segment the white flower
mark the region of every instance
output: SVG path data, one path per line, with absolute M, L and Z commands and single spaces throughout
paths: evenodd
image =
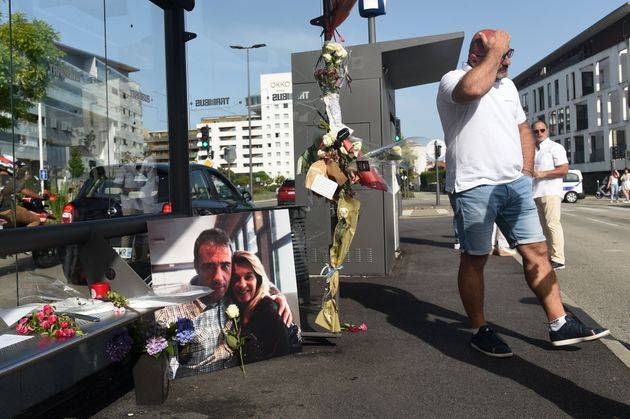
M 342 59 L 343 59 L 347 58 L 348 54 L 346 50 L 342 49 L 341 50 L 337 52 L 338 57 Z
M 342 145 L 340 148 L 340 152 L 345 155 L 348 155 L 348 152 L 346 148 Z
M 338 209 L 338 214 L 340 219 L 346 219 L 349 214 L 349 212 L 348 208 L 342 207 Z
M 234 319 L 238 317 L 239 317 L 240 313 L 239 309 L 235 304 L 231 304 L 227 307 L 226 312 L 227 314 L 230 319 Z
M 329 62 L 333 59 L 331 55 L 332 54 L 327 53 L 323 53 L 325 54 L 322 54 L 322 58 L 327 62 Z
M 320 158 L 324 158 L 326 154 L 323 150 L 318 150 L 317 155 Z
M 356 141 L 352 143 L 353 148 L 356 152 L 360 152 L 362 148 L 362 142 L 360 141 Z
M 333 42 L 327 42 L 325 45 L 325 50 L 330 51 L 335 51 L 337 47 L 337 44 Z
M 330 133 L 326 133 L 322 138 L 323 144 L 327 147 L 328 147 L 332 146 L 335 141 L 335 137 Z
M 400 156 L 402 154 L 402 150 L 400 146 L 395 146 L 391 148 L 391 150 L 392 154 Z

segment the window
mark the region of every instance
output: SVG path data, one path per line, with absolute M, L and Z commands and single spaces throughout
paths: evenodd
M 568 74 L 567 73 L 565 78 L 566 96 L 566 101 L 568 102 L 570 99 L 570 75 Z
M 280 152 L 276 152 L 276 157 L 280 157 L 281 155 L 281 153 Z
M 565 125 L 566 131 L 568 134 L 571 130 L 571 119 L 570 108 L 568 105 L 565 109 Z
M 534 107 L 534 113 L 538 111 L 537 106 L 537 91 L 535 88 L 532 92 L 533 103 Z
M 580 104 L 576 104 L 576 129 L 577 131 L 588 129 L 588 108 L 586 103 L 582 103 Z
M 624 121 L 628 120 L 628 88 L 627 86 L 623 88 L 622 103 L 622 111 L 623 119 Z
M 559 105 L 560 97 L 560 92 L 559 81 L 557 78 L 554 82 L 554 89 L 555 101 L 555 105 L 557 106 Z
M 285 156 L 290 156 L 290 152 L 286 151 L 285 152 Z
M 579 176 L 575 173 L 566 173 L 563 178 L 563 182 L 578 182 L 580 181 Z
M 623 49 L 623 50 L 619 52 L 619 56 L 618 57 L 619 61 L 618 68 L 618 83 L 622 83 L 628 80 L 627 71 L 628 71 L 627 62 L 627 49 Z
M 286 114 L 283 114 L 283 117 L 286 118 L 284 119 L 289 118 L 289 114 L 288 113 L 284 113 Z
M 279 129 L 280 128 L 280 124 L 279 123 L 275 123 L 274 126 L 275 129 Z
M 558 134 L 564 134 L 564 108 L 559 108 L 558 111 Z
M 528 112 L 528 95 L 527 93 L 523 93 L 521 100 L 521 104 L 525 113 L 527 114 Z
M 275 147 L 279 148 L 281 145 L 281 143 L 280 142 L 276 142 L 275 145 Z
M 571 157 L 572 153 L 571 152 L 571 140 L 572 139 L 568 138 L 566 140 L 565 138 L 564 146 L 567 156 L 569 163 L 573 163 Z
M 284 128 L 289 128 L 289 123 L 284 123 Z
M 552 98 L 551 87 L 551 83 L 547 83 L 547 106 L 550 108 L 552 105 Z
M 597 80 L 596 90 L 598 91 L 606 89 L 610 86 L 610 76 L 609 59 L 607 58 L 600 61 L 596 64 L 596 73 L 598 77 Z
M 582 136 L 576 136 L 574 137 L 575 141 L 575 154 L 574 163 L 579 164 L 584 163 L 584 137 Z
M 586 96 L 586 95 L 594 93 L 594 84 L 593 71 L 588 69 L 581 70 L 582 86 L 582 96 Z
M 289 147 L 289 142 L 285 142 L 284 145 L 285 143 L 285 147 Z
M 210 199 L 211 196 L 208 189 L 208 185 L 204 176 L 201 170 L 192 170 L 190 181 L 191 185 L 191 199 L 204 200 Z
M 275 133 L 275 138 L 279 138 L 280 137 L 280 133 Z
M 280 114 L 274 114 L 274 119 L 279 119 L 280 118 Z
M 571 94 L 571 99 L 575 99 L 576 97 L 576 89 L 575 74 L 573 71 L 571 74 L 571 84 L 572 84 L 571 88 L 572 96 Z
M 544 90 L 544 86 L 542 86 L 538 88 L 538 111 L 541 111 L 545 109 L 545 103 Z
M 556 111 L 552 111 L 550 114 L 549 127 L 549 136 L 555 136 L 557 133 L 557 118 Z
M 608 93 L 607 107 L 608 115 L 608 123 L 613 124 L 617 123 L 621 121 L 621 105 L 619 97 L 619 93 L 616 89 Z
M 619 150 L 622 155 L 625 155 L 627 147 L 626 142 L 625 135 L 625 131 L 622 127 L 622 129 L 611 130 L 612 145 L 618 147 Z
M 591 135 L 590 137 L 591 141 L 591 149 L 590 162 L 599 162 L 605 160 L 604 151 L 604 140 L 603 133 L 599 132 Z
M 596 114 L 597 126 L 601 126 L 602 124 L 602 106 L 601 97 L 598 96 L 596 100 Z
M 283 105 L 283 109 L 284 107 L 285 109 L 288 108 L 288 103 L 284 103 Z

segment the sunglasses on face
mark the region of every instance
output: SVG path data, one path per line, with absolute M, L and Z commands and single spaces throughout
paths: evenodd
M 503 55 L 501 61 L 503 61 L 507 58 L 511 58 L 512 57 L 514 53 L 514 49 L 511 48 Z M 486 56 L 488 54 L 475 54 L 477 57 L 482 58 Z
M 538 134 L 539 133 L 543 133 L 547 130 L 545 129 L 535 129 L 534 132 Z

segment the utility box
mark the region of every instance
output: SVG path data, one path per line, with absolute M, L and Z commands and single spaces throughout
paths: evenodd
M 395 90 L 439 81 L 443 74 L 456 67 L 464 35 L 456 33 L 366 44 L 346 47 L 350 55 L 349 70 L 352 80 L 350 87 L 342 90 L 340 100 L 344 124 L 354 130 L 353 135 L 362 139 L 364 150 L 372 150 L 393 143 L 396 135 L 396 113 Z M 398 228 L 398 218 L 401 211 L 399 195 L 359 187 L 357 191 L 361 206 L 359 222 L 342 274 L 388 275 L 392 268 L 399 241 Z M 325 115 L 325 105 L 320 99 L 321 93 L 313 73 L 321 51 L 292 53 L 293 110 L 294 114 L 294 152 L 297 159 L 312 143 L 326 133 L 319 127 L 320 118 L 318 111 Z M 331 206 L 325 198 L 313 196 L 304 186 L 304 175 L 296 174 L 296 204 L 310 207 L 306 220 L 309 274 L 317 275 L 328 260 L 328 252 L 332 235 Z M 395 184 L 395 174 L 392 167 L 387 167 L 382 174 L 388 183 Z

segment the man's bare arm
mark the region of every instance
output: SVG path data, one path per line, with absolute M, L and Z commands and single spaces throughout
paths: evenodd
M 568 173 L 569 169 L 569 164 L 563 164 L 555 167 L 553 170 L 545 171 L 534 171 L 534 178 L 539 179 L 550 179 L 562 177 Z
M 497 72 L 502 63 L 503 55 L 508 51 L 510 38 L 509 33 L 499 30 L 489 39 L 481 32 L 481 38 L 487 52 L 486 55 L 480 63 L 466 73 L 466 74 L 459 82 L 453 91 L 452 96 L 453 101 L 459 104 L 465 104 L 477 100 L 486 94 L 496 81 Z
M 523 156 L 523 167 L 522 171 L 526 174 L 533 177 L 534 175 L 534 162 L 536 146 L 536 140 L 535 140 L 531 129 L 527 121 L 526 121 L 518 125 L 520 135 L 522 152 Z

